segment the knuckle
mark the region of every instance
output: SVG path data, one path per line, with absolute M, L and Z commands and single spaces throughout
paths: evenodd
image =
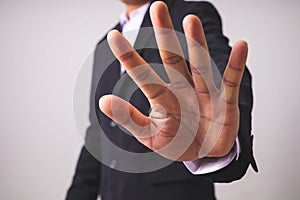
M 208 95 L 206 96 L 210 97 L 210 93 L 211 94 L 209 90 L 207 89 L 209 88 L 199 87 L 195 87 L 195 91 L 197 94 Z
M 207 66 L 200 66 L 202 67 L 198 66 L 200 67 L 191 66 L 191 72 L 196 75 L 204 76 L 208 74 L 209 72 L 209 67 Z
M 119 56 L 119 60 L 124 63 L 126 63 L 128 61 L 133 59 L 134 55 L 134 51 L 130 51 L 128 52 L 123 54 Z
M 160 97 L 164 94 L 165 94 L 166 90 L 165 87 L 160 87 L 153 95 L 149 96 L 149 99 L 153 100 L 151 99 L 156 99 Z
M 224 78 L 223 81 L 226 86 L 231 87 L 238 87 L 239 85 L 239 84 L 233 81 L 226 78 Z
M 229 65 L 229 68 L 232 70 L 239 72 L 243 72 L 244 70 L 244 68 L 242 67 L 231 65 Z
M 136 73 L 136 78 L 135 76 L 136 81 L 141 82 L 142 82 L 150 77 L 151 73 L 151 70 L 148 68 L 144 68 L 146 69 L 142 68 L 144 69 L 140 71 L 141 72 Z
M 172 65 L 176 64 L 182 61 L 183 59 L 181 56 L 171 53 L 170 54 L 166 56 L 163 60 L 165 64 Z

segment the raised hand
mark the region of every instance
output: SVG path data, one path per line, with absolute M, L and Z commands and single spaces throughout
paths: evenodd
M 240 84 L 246 63 L 248 47 L 246 42 L 240 41 L 234 45 L 222 80 L 222 84 L 220 90 L 216 87 L 213 80 L 209 52 L 201 22 L 197 16 L 191 15 L 186 16 L 183 22 L 184 31 L 187 39 L 190 66 L 192 74 L 190 74 L 177 37 L 166 5 L 162 2 L 154 2 L 150 9 L 150 13 L 160 54 L 169 79 L 171 83 L 165 83 L 134 49 L 118 31 L 114 30 L 108 34 L 108 40 L 110 47 L 115 55 L 125 68 L 127 72 L 136 83 L 148 99 L 152 110 L 149 117 L 144 115 L 127 102 L 113 95 L 102 96 L 99 103 L 102 111 L 108 116 L 131 132 L 141 143 L 165 157 L 174 160 L 183 161 L 194 160 L 205 156 L 220 157 L 228 154 L 234 144 L 239 129 L 239 118 L 238 97 Z

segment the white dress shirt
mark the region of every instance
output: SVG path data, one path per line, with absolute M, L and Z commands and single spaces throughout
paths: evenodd
M 238 156 L 240 152 L 240 147 L 239 142 L 237 137 L 235 146 L 232 149 L 229 154 L 223 157 L 207 157 L 203 158 L 193 161 L 189 161 L 183 162 L 189 171 L 194 174 L 202 174 L 214 172 L 221 169 L 225 167 L 232 162 L 234 158 L 238 159 Z M 120 23 L 122 27 L 122 33 L 133 47 L 137 38 L 139 30 L 144 19 L 144 17 L 151 3 L 148 3 L 135 10 L 130 13 L 129 20 L 126 16 L 126 12 L 123 12 L 120 17 Z M 121 64 L 121 75 L 125 70 Z

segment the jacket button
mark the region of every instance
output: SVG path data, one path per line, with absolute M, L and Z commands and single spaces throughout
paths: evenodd
M 117 127 L 117 123 L 113 121 L 110 121 L 110 127 L 113 128 Z
M 117 163 L 117 161 L 116 160 L 112 160 L 110 164 L 110 168 L 115 168 Z

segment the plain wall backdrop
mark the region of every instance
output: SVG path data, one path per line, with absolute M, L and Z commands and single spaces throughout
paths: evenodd
M 117 0 L 55 0 L 49 1 L 27 0 L 0 0 L 0 137 L 0 199 L 7 200 L 45 200 L 64 199 L 67 189 L 70 185 L 82 144 L 77 134 L 73 119 L 72 101 L 74 85 L 82 64 L 94 48 L 98 40 L 118 21 L 118 16 L 125 7 Z M 230 38 L 230 45 L 240 39 L 248 40 L 250 50 L 247 64 L 253 76 L 255 104 L 253 114 L 254 149 L 260 173 L 256 174 L 251 169 L 242 180 L 231 184 L 217 184 L 216 189 L 218 199 L 223 200 L 235 199 L 252 200 L 265 200 L 298 199 L 300 195 L 300 159 L 299 152 L 300 94 L 299 83 L 300 68 L 298 60 L 300 56 L 300 1 L 295 0 L 279 1 L 254 1 L 215 0 L 211 1 L 217 8 L 222 16 L 225 35 Z M 82 108 L 83 114 L 87 118 L 89 91 L 81 95 L 87 106 Z

